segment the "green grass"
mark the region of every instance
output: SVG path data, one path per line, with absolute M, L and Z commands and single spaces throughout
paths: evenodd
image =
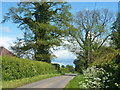
M 40 75 L 32 77 L 20 79 L 16 80 L 6 81 L 2 81 L 2 88 L 14 88 L 19 87 L 23 85 L 37 81 L 48 78 L 58 76 L 60 76 L 60 74 L 48 74 L 44 75 Z
M 80 88 L 79 82 L 84 80 L 83 76 L 84 77 L 81 73 L 81 75 L 78 75 L 69 82 L 65 88 Z

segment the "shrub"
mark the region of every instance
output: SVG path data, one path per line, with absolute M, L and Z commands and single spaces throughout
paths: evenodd
M 97 65 L 97 67 L 105 69 L 106 71 L 113 74 L 111 79 L 112 81 L 111 85 L 109 86 L 114 87 L 114 85 L 115 83 L 120 84 L 120 55 L 119 51 L 116 50 L 115 52 L 107 54 L 104 56 L 100 58 L 94 62 L 93 63 L 92 65 Z M 114 77 L 114 81 L 113 79 Z
M 114 53 L 115 55 L 116 51 L 113 47 L 109 47 L 103 46 L 99 49 L 96 49 L 96 50 L 92 52 L 91 50 L 90 55 L 90 63 L 96 62 L 99 61 L 97 62 L 101 61 L 104 57 L 104 60 L 107 56 L 108 55 L 111 53 Z M 114 55 L 110 56 L 111 58 L 115 56 L 112 56 Z M 102 58 L 101 59 L 101 57 L 102 57 Z
M 61 66 L 61 72 L 62 74 L 69 73 L 69 69 L 67 68 L 62 68 Z
M 21 59 L 16 57 L 7 56 L 3 56 L 2 59 L 2 79 L 5 80 L 9 80 L 20 79 L 26 77 L 32 77 L 36 75 L 45 74 L 49 74 L 58 73 L 58 71 L 54 68 L 56 67 L 52 65 L 45 62 L 38 61 L 34 61 L 25 59 Z
M 115 78 L 112 78 L 112 73 L 110 73 L 106 72 L 103 68 L 99 68 L 95 66 L 91 66 L 93 67 L 87 68 L 88 69 L 83 71 L 85 80 L 86 81 L 80 82 L 79 81 L 80 87 L 87 88 L 109 88 L 114 87 L 115 88 L 119 87 L 119 84 L 115 83 L 113 83 L 115 84 L 111 86 L 112 80 Z
M 74 71 L 75 71 L 73 66 L 71 65 L 66 65 L 66 68 L 68 68 L 69 72 L 74 73 Z
M 51 64 L 54 65 L 56 69 L 60 72 L 61 72 L 60 69 L 60 65 L 58 64 Z

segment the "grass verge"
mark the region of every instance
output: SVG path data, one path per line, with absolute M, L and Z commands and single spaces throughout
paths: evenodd
M 37 81 L 48 78 L 62 75 L 60 74 L 48 74 L 44 75 L 40 75 L 32 77 L 20 79 L 16 80 L 6 81 L 2 81 L 2 88 L 14 88 L 19 87 L 23 85 Z
M 84 80 L 83 76 L 84 77 L 81 73 L 80 75 L 78 75 L 69 82 L 65 88 L 80 88 L 79 82 Z

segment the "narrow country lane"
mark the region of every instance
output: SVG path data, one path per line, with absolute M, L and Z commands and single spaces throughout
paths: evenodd
M 67 85 L 70 80 L 71 80 L 76 76 L 74 75 L 61 75 L 63 76 L 59 76 L 46 79 L 42 80 L 32 83 L 19 87 L 20 88 L 63 88 Z

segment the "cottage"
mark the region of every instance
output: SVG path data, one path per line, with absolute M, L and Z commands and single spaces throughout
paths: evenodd
M 2 46 L 0 46 L 0 55 L 5 56 L 3 55 L 15 56 L 17 56 Z

